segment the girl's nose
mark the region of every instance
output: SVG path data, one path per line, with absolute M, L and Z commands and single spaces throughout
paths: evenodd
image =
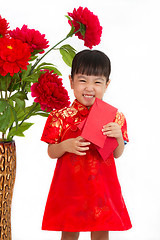
M 93 85 L 91 84 L 87 84 L 85 88 L 85 90 L 89 91 L 93 91 Z

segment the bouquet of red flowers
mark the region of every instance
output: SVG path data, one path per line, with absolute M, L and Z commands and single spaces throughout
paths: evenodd
M 52 50 L 56 48 L 60 53 L 64 62 L 71 67 L 72 61 L 76 51 L 70 44 L 60 45 L 64 41 L 74 35 L 83 40 L 85 46 L 91 48 L 94 46 L 99 44 L 102 32 L 102 28 L 99 22 L 98 17 L 86 8 L 79 7 L 78 9 L 74 9 L 72 13 L 68 13 L 67 17 L 70 25 L 71 29 L 67 36 L 45 52 L 45 50 L 49 47 L 47 39 L 45 39 L 45 35 L 34 29 L 30 29 L 24 24 L 21 29 L 17 27 L 15 30 L 9 30 L 9 24 L 5 18 L 0 17 L 0 131 L 2 134 L 2 141 L 11 141 L 15 135 L 18 136 L 24 136 L 23 132 L 29 128 L 33 123 L 26 122 L 26 120 L 35 115 L 46 116 L 54 109 L 60 109 L 64 107 L 68 107 L 70 103 L 68 93 L 64 87 L 62 82 L 61 73 L 55 66 L 53 63 L 41 62 L 44 57 Z M 30 106 L 26 106 L 29 91 L 31 92 L 31 96 L 35 98 Z M 58 45 L 61 47 L 57 48 Z

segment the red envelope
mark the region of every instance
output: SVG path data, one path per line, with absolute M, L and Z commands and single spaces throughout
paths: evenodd
M 103 148 L 101 148 L 97 146 L 95 146 L 100 154 L 104 161 L 108 158 L 118 145 L 118 143 L 116 139 L 111 137 L 106 137 L 106 138 Z
M 113 151 L 117 146 L 118 144 L 115 138 L 111 138 L 104 135 L 103 134 L 102 130 L 103 126 L 110 122 L 113 122 L 114 119 L 117 111 L 117 108 L 114 107 L 97 98 L 91 108 L 88 116 L 85 120 L 80 123 L 78 127 L 82 130 L 81 136 L 85 139 L 95 144 L 97 149 L 103 158 L 105 160 Z
M 106 138 L 107 137 L 103 135 L 102 130 L 103 126 L 109 123 L 109 122 L 113 122 L 114 119 L 117 111 L 117 108 L 114 107 L 97 98 L 96 99 L 90 110 L 88 117 L 80 125 L 79 123 L 79 128 L 82 129 L 82 133 L 81 136 L 87 140 L 102 148 L 103 148 Z

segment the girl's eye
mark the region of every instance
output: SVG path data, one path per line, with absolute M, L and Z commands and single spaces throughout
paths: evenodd
M 101 84 L 103 82 L 96 81 L 95 83 L 97 84 Z
M 81 78 L 80 82 L 86 82 L 86 80 L 82 80 Z

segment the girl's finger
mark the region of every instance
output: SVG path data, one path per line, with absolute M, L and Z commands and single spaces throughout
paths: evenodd
M 103 128 L 106 127 L 111 127 L 112 125 L 112 123 L 109 123 L 105 125 L 104 124 Z
M 87 146 L 91 144 L 90 142 L 79 142 L 79 146 Z
M 114 133 L 111 132 L 113 131 L 108 130 L 110 131 L 107 131 L 103 132 L 103 135 L 105 135 L 109 136 Z
M 85 151 L 89 150 L 89 147 L 77 147 L 77 150 L 80 151 Z
M 114 127 L 118 125 L 118 124 L 114 122 L 111 122 L 103 126 L 103 129 L 109 129 Z
M 110 131 L 110 128 L 106 127 L 102 129 L 102 132 Z
M 76 151 L 75 154 L 82 156 L 87 155 L 85 154 L 87 153 L 83 152 Z
M 102 132 L 106 132 L 113 131 L 115 129 L 112 127 L 106 127 L 102 129 Z
M 79 136 L 76 138 L 78 141 L 85 141 L 85 139 L 83 137 Z

